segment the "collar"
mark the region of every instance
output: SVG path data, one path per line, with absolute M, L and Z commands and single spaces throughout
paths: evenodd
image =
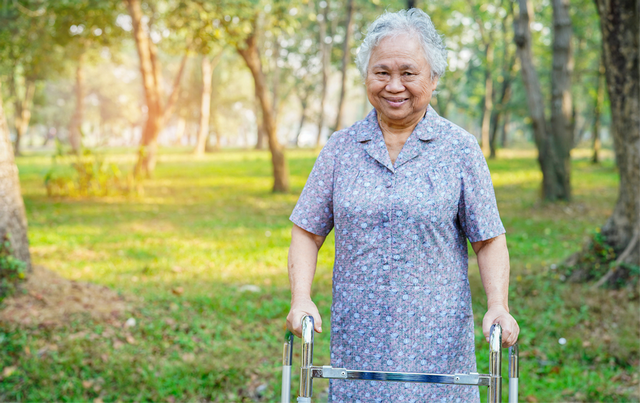
M 424 117 L 418 124 L 413 131 L 420 140 L 425 141 L 429 141 L 435 139 L 438 134 L 438 128 L 441 118 L 433 108 L 429 105 Z M 381 133 L 381 129 L 378 122 L 376 109 L 374 108 L 367 116 L 365 119 L 357 123 L 357 142 L 366 142 L 372 140 L 377 131 Z

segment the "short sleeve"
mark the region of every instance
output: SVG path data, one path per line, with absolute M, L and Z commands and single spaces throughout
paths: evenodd
M 499 215 L 493 186 L 489 170 L 483 154 L 477 142 L 474 137 L 470 136 L 470 138 L 461 150 L 462 169 L 460 173 L 462 185 L 458 211 L 458 219 L 463 230 L 470 242 L 477 242 L 493 238 L 506 232 Z
M 320 153 L 308 178 L 304 188 L 290 217 L 292 222 L 305 230 L 317 235 L 324 236 L 328 235 L 334 227 L 333 206 L 333 188 L 334 173 L 336 157 L 336 139 L 334 134 L 329 140 Z

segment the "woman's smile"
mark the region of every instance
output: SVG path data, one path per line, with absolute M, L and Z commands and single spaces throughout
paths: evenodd
M 401 107 L 404 103 L 408 101 L 408 98 L 384 98 L 389 104 L 390 106 L 395 107 Z

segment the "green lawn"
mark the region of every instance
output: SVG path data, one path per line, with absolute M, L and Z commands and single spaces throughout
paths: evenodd
M 281 340 L 289 301 L 286 261 L 291 225 L 288 218 L 316 157 L 312 150 L 288 151 L 292 188 L 291 194 L 272 195 L 269 159 L 267 152 L 231 150 L 197 159 L 185 152 L 164 151 L 153 179 L 146 183 L 144 196 L 77 200 L 47 199 L 42 179 L 51 162 L 50 156 L 34 155 L 18 158 L 23 193 L 26 204 L 33 261 L 71 279 L 107 285 L 131 299 L 133 309 L 121 322 L 134 316 L 138 325 L 129 329 L 91 320 L 81 315 L 65 328 L 17 328 L 0 323 L 0 368 L 15 367 L 15 371 L 0 378 L 0 401 L 153 401 L 277 401 L 280 391 Z M 593 290 L 589 286 L 563 283 L 555 265 L 580 248 L 585 238 L 595 232 L 611 212 L 617 193 L 617 176 L 611 160 L 595 167 L 584 160 L 573 161 L 574 202 L 549 206 L 538 201 L 540 174 L 533 155 L 490 161 L 500 211 L 506 226 L 512 265 L 511 309 L 521 325 L 521 400 L 530 402 L 589 401 L 624 402 L 638 401 L 639 327 L 639 303 L 625 292 Z M 334 242 L 331 235 L 320 253 L 314 296 L 324 318 L 328 320 L 331 297 L 331 272 Z M 480 372 L 488 372 L 487 348 L 479 328 L 485 302 L 476 266 L 469 268 L 477 323 L 477 353 Z M 324 334 L 316 337 L 315 363 L 329 363 L 327 325 Z M 107 159 L 129 166 L 133 152 L 108 154 Z M 327 382 L 316 381 L 316 392 L 326 389 Z M 171 293 L 177 286 L 184 289 L 182 296 Z

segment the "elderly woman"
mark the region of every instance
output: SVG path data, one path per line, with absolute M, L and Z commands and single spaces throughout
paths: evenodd
M 491 324 L 500 323 L 503 328 L 503 346 L 510 346 L 516 342 L 519 330 L 517 323 L 509 313 L 508 298 L 509 262 L 504 229 L 500 219 L 488 167 L 475 137 L 438 115 L 429 105 L 433 93 L 446 68 L 446 50 L 428 15 L 417 9 L 383 14 L 371 25 L 357 56 L 357 64 L 364 78 L 369 101 L 375 107 L 364 120 L 333 134 L 319 156 L 291 217 L 293 226 L 288 265 L 292 296 L 287 325 L 299 337 L 301 317 L 306 314 L 315 317 L 316 332 L 322 332 L 322 320 L 310 294 L 319 250 L 330 231 L 334 228 L 336 249 L 333 276 L 333 302 L 331 310 L 331 362 L 333 366 L 367 370 L 445 373 L 475 372 L 473 317 L 468 276 L 468 238 L 476 255 L 489 307 L 483 319 L 483 334 L 488 337 Z M 329 402 L 478 402 L 478 387 L 331 380 Z

